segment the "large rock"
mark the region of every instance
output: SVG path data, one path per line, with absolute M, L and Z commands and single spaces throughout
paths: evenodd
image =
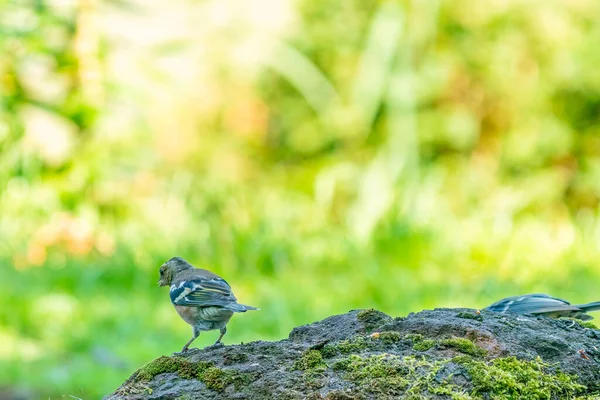
M 584 326 L 574 320 L 554 320 L 541 317 L 502 315 L 489 312 L 463 309 L 436 309 L 394 319 L 376 310 L 353 311 L 294 329 L 287 340 L 276 342 L 261 341 L 206 350 L 192 349 L 185 356 L 161 357 L 137 370 L 124 384 L 106 399 L 381 399 L 392 398 L 415 399 L 549 399 L 600 398 L 600 331 Z

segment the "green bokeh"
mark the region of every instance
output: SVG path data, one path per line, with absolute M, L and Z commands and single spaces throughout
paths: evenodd
M 178 350 L 190 338 L 191 330 L 173 311 L 165 288 L 157 288 L 158 266 L 175 254 L 227 278 L 241 302 L 260 307 L 262 311 L 234 316 L 224 340 L 226 344 L 285 338 L 292 327 L 351 309 L 374 307 L 394 316 L 433 307 L 482 307 L 504 296 L 543 291 L 576 302 L 598 301 L 600 222 L 598 211 L 600 191 L 600 3 L 593 1 L 406 1 L 258 0 L 253 11 L 243 0 L 179 1 L 165 9 L 162 2 L 23 2 L 0 1 L 0 387 L 42 398 L 98 398 L 113 390 L 143 363 Z M 212 344 L 219 332 L 201 334 L 195 346 Z

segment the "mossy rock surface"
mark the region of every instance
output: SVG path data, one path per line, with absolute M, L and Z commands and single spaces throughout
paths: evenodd
M 293 329 L 288 339 L 277 342 L 257 342 L 203 350 L 193 349 L 183 356 L 163 356 L 141 367 L 106 400 L 125 399 L 600 399 L 600 332 L 569 320 L 554 320 L 541 317 L 500 315 L 491 312 L 460 309 L 435 309 L 395 319 L 375 310 L 358 310 Z

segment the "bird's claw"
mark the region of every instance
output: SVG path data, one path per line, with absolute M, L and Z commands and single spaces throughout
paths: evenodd
M 216 342 L 215 344 L 205 347 L 205 350 L 211 349 L 215 349 L 219 348 L 224 347 L 224 344 L 221 342 Z
M 178 352 L 176 352 L 172 353 L 172 356 L 182 356 L 189 352 L 189 349 L 183 349 L 182 351 Z

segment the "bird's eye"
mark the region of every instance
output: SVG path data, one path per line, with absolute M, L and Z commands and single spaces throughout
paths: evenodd
M 159 272 L 161 276 L 164 275 L 164 270 L 160 269 L 162 270 L 159 270 Z

